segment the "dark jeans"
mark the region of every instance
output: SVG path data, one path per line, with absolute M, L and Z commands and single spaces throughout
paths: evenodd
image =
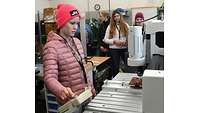
M 100 53 L 99 56 L 106 57 L 110 57 L 110 53 L 111 55 L 109 48 L 107 52 L 103 52 L 100 50 L 99 49 Z
M 110 49 L 112 62 L 112 67 L 113 77 L 117 75 L 119 71 L 120 59 L 121 58 L 124 62 L 125 66 L 127 63 L 127 58 L 126 54 L 128 50 L 129 49 Z

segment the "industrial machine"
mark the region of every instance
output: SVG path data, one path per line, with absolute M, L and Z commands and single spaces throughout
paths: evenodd
M 142 84 L 143 90 L 142 88 L 143 94 L 142 104 L 143 106 L 143 113 L 164 113 L 164 71 L 162 70 L 145 70 L 142 79 Z
M 128 50 L 129 54 L 128 63 L 129 66 L 144 66 L 145 64 L 145 55 L 144 48 L 145 48 L 143 39 L 142 30 L 142 26 L 130 26 L 129 29 L 128 44 Z
M 103 84 L 102 90 L 86 107 L 84 113 L 142 113 L 142 89 L 136 89 L 132 88 L 129 86 L 129 82 L 133 76 L 134 77 L 138 75 L 137 74 L 129 73 L 118 73 L 113 80 L 108 80 L 104 81 L 104 86 Z
M 134 77 L 137 77 L 137 74 L 131 73 L 118 73 L 113 80 L 107 80 L 105 81 L 101 91 L 85 108 L 85 109 L 84 113 L 164 113 L 164 71 L 160 70 L 145 70 L 143 75 L 142 78 L 142 89 L 140 89 L 134 88 L 129 85 L 130 80 Z
M 130 26 L 129 30 L 128 43 L 128 47 L 129 57 L 128 60 L 127 58 L 128 66 L 138 67 L 139 66 L 144 66 L 147 64 L 149 64 L 151 66 L 147 69 L 152 69 L 163 70 L 164 68 L 164 21 L 162 20 L 150 20 L 146 22 L 145 21 L 144 33 L 145 31 L 145 36 L 142 35 L 142 26 Z M 149 59 L 150 61 L 146 62 L 148 61 L 145 59 Z M 147 40 L 151 39 L 150 40 L 150 41 Z M 159 65 L 156 64 L 159 63 Z M 147 46 L 148 45 L 150 46 Z
M 150 35 L 151 43 L 151 59 L 154 54 L 164 55 L 164 21 L 160 20 L 152 20 L 145 23 L 146 28 L 145 26 L 145 33 Z
M 146 25 L 145 29 L 146 37 L 147 35 L 150 39 L 150 53 L 149 58 L 150 56 L 150 62 L 148 68 L 149 69 L 160 70 L 164 70 L 164 21 L 162 20 L 152 20 L 145 22 L 145 27 Z

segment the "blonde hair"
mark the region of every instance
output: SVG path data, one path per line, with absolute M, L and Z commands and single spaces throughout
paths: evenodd
M 98 13 L 103 15 L 103 17 L 111 18 L 110 17 L 110 16 L 109 12 L 105 11 L 101 11 Z

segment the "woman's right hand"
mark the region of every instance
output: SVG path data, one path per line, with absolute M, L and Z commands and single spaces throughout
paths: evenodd
M 75 97 L 75 95 L 72 91 L 71 88 L 67 87 L 64 87 L 64 89 L 61 95 L 61 99 L 63 100 L 73 98 Z
M 125 41 L 115 40 L 114 39 L 113 43 L 118 46 L 123 46 L 124 42 Z

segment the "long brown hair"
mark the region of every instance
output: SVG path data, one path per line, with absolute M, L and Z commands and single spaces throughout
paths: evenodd
M 125 34 L 126 37 L 128 37 L 128 27 L 124 20 L 123 15 L 122 17 L 121 13 L 117 12 L 113 11 L 112 16 L 110 22 L 110 33 L 109 31 L 110 35 L 109 39 L 110 37 L 110 39 L 114 37 L 113 36 L 116 34 L 116 24 L 114 18 L 115 14 L 118 13 L 120 16 L 120 23 L 119 24 L 120 28 L 120 32 Z

